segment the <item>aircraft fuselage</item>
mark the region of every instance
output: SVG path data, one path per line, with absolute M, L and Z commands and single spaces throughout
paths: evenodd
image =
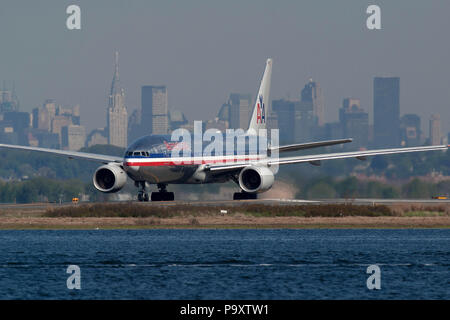
M 137 140 L 128 147 L 125 153 L 123 163 L 123 167 L 128 176 L 135 181 L 145 181 L 151 184 L 165 183 L 176 184 L 184 183 L 193 184 L 217 182 L 225 182 L 229 180 L 231 176 L 216 174 L 211 174 L 203 171 L 202 167 L 207 164 L 232 163 L 255 160 L 262 158 L 256 150 L 249 150 L 247 147 L 243 154 L 238 154 L 234 149 L 232 154 L 226 154 L 225 150 L 216 155 L 215 151 L 209 156 L 202 155 L 202 151 L 194 153 L 189 149 L 186 153 L 181 152 L 175 157 L 171 151 L 180 144 L 171 142 L 171 137 L 163 135 L 148 135 Z

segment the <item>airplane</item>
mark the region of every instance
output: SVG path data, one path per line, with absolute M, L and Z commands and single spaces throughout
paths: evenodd
M 240 187 L 240 192 L 234 193 L 233 200 L 256 199 L 258 194 L 269 190 L 275 181 L 274 166 L 301 163 L 309 163 L 313 165 L 320 165 L 321 161 L 337 159 L 352 158 L 363 160 L 370 156 L 442 150 L 447 150 L 449 145 L 426 146 L 318 154 L 287 157 L 271 157 L 272 153 L 282 153 L 347 143 L 351 142 L 352 138 L 295 144 L 280 146 L 267 146 L 265 154 L 259 154 L 254 151 L 244 155 L 235 153 L 224 155 L 220 153 L 205 157 L 201 154 L 189 153 L 187 157 L 177 158 L 172 156 L 173 146 L 178 143 L 171 141 L 171 136 L 165 135 L 146 135 L 136 140 L 127 148 L 123 157 L 112 156 L 97 154 L 18 145 L 0 144 L 3 148 L 42 152 L 67 157 L 71 159 L 82 159 L 94 161 L 102 164 L 95 172 L 93 176 L 93 183 L 96 189 L 105 193 L 112 193 L 120 191 L 126 183 L 127 177 L 132 179 L 138 189 L 137 200 L 142 201 L 174 201 L 174 193 L 167 191 L 168 184 L 188 184 L 221 183 L 232 180 Z M 260 136 L 261 131 L 266 129 L 265 106 L 268 102 L 271 82 L 272 64 L 272 59 L 267 59 L 265 68 L 250 120 L 246 136 Z M 152 192 L 150 198 L 147 191 L 147 187 L 155 184 L 159 192 Z

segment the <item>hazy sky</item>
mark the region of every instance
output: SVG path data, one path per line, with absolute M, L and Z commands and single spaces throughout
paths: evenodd
M 106 126 L 107 97 L 113 75 L 114 51 L 120 52 L 120 78 L 125 91 L 129 113 L 140 105 L 140 85 L 168 85 L 169 107 L 183 111 L 190 120 L 206 120 L 214 117 L 231 92 L 256 93 L 267 57 L 274 58 L 271 98 L 298 98 L 301 89 L 310 76 L 318 81 L 324 92 L 327 121 L 336 120 L 343 97 L 361 98 L 362 107 L 369 111 L 372 123 L 372 89 L 374 76 L 399 76 L 401 89 L 401 113 L 418 113 L 422 118 L 422 126 L 428 136 L 428 121 L 431 113 L 441 113 L 442 131 L 446 134 L 450 129 L 450 39 L 448 33 L 450 29 L 450 1 L 405 0 L 401 1 L 341 1 L 303 1 L 195 0 L 161 1 L 137 0 L 45 1 L 1 0 L 0 15 L 1 44 L 0 51 L 0 81 L 15 82 L 22 110 L 27 111 L 42 104 L 46 98 L 53 98 L 62 105 L 81 104 L 82 123 L 89 129 Z M 371 3 L 381 6 L 382 30 L 367 30 L 366 25 L 366 9 Z M 66 27 L 66 7 L 74 3 L 81 7 L 81 30 L 70 31 Z

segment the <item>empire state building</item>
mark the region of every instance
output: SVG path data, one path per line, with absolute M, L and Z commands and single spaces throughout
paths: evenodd
M 120 88 L 119 78 L 118 61 L 118 51 L 115 54 L 115 72 L 113 77 L 109 99 L 107 115 L 108 139 L 108 144 L 126 148 L 127 144 L 127 129 L 128 121 L 127 110 L 124 104 L 124 92 L 123 88 Z

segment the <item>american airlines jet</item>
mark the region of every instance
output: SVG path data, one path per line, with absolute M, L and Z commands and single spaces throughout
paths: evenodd
M 307 155 L 288 157 L 274 157 L 273 155 L 288 152 L 352 142 L 352 139 L 333 140 L 280 146 L 270 145 L 263 139 L 267 145 L 254 149 L 244 146 L 244 154 L 240 153 L 235 149 L 230 153 L 228 149 L 225 155 L 218 149 L 206 156 L 201 152 L 192 152 L 189 143 L 170 140 L 174 136 L 158 135 L 148 135 L 137 140 L 128 147 L 123 157 L 118 157 L 88 153 L 16 145 L 0 144 L 4 148 L 43 152 L 73 158 L 95 161 L 103 164 L 93 174 L 93 183 L 96 189 L 105 193 L 117 192 L 123 188 L 128 177 L 132 179 L 138 189 L 138 201 L 149 201 L 147 188 L 155 184 L 159 191 L 151 193 L 151 201 L 174 201 L 174 193 L 166 191 L 169 184 L 194 184 L 226 182 L 232 180 L 238 185 L 241 191 L 234 194 L 234 200 L 249 199 L 255 199 L 257 194 L 269 190 L 275 181 L 274 170 L 277 166 L 298 163 L 309 163 L 318 166 L 322 160 L 328 160 L 348 158 L 363 160 L 370 156 L 438 150 L 448 150 L 446 145 L 387 149 Z M 266 120 L 265 107 L 268 104 L 272 69 L 272 60 L 268 58 L 248 128 L 244 135 L 249 138 L 255 137 L 259 139 L 266 128 Z M 183 145 L 183 154 L 173 152 L 179 145 Z M 266 150 L 262 154 L 261 149 Z

